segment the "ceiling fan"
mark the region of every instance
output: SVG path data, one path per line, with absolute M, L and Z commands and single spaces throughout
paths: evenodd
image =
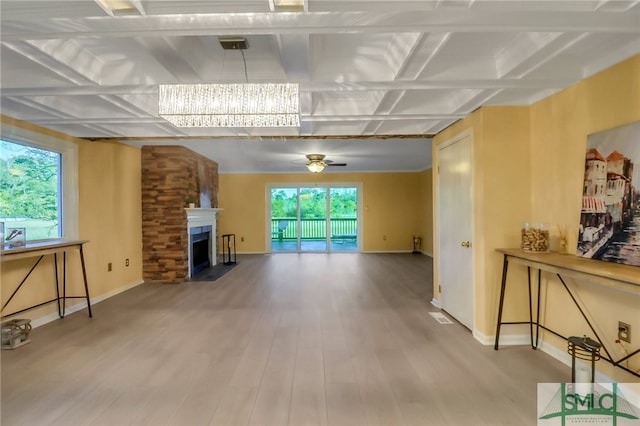
M 347 166 L 347 163 L 336 163 L 331 160 L 325 160 L 326 155 L 322 154 L 306 154 L 307 161 L 306 166 L 308 170 L 314 173 L 319 173 L 323 171 L 326 167 Z

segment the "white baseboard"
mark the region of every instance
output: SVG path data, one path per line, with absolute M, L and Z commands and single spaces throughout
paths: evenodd
M 519 345 L 531 345 L 530 334 L 500 334 L 500 345 L 508 346 Z M 474 338 L 484 345 L 495 345 L 495 335 L 489 336 L 482 333 L 477 330 L 473 330 L 472 334 Z
M 362 253 L 379 254 L 386 254 L 405 253 L 412 253 L 412 250 L 369 250 L 365 251 L 362 251 Z
M 261 255 L 270 254 L 270 252 L 258 251 L 253 252 L 249 251 L 244 251 L 242 252 L 237 252 L 237 255 Z
M 434 298 L 431 300 L 431 304 L 437 308 L 440 309 L 440 304 L 438 299 Z
M 92 306 L 116 295 L 126 291 L 144 283 L 144 280 L 139 280 L 116 289 L 91 299 Z M 44 325 L 60 318 L 57 312 L 55 312 L 31 321 L 31 326 L 34 328 Z M 65 316 L 87 308 L 86 300 L 82 302 L 66 307 L 65 312 Z
M 551 344 L 547 343 L 541 338 L 538 345 L 538 349 L 548 355 L 570 368 L 572 360 L 570 355 L 567 353 L 566 348 L 559 348 Z M 522 335 L 500 335 L 500 346 L 519 345 L 530 345 L 530 334 Z M 624 384 L 620 384 L 620 388 L 624 395 L 628 398 L 632 396 L 636 401 L 640 400 L 639 388 L 633 386 Z M 495 336 L 487 336 L 474 329 L 473 335 L 478 341 L 484 345 L 494 345 L 495 341 Z M 611 383 L 616 381 L 613 378 L 597 370 L 596 371 L 595 383 Z

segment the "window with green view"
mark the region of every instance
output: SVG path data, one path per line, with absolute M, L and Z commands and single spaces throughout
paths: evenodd
M 8 228 L 26 228 L 26 240 L 37 240 L 61 237 L 62 228 L 61 223 L 61 153 L 23 144 L 0 140 L 0 221 L 5 223 L 5 236 Z

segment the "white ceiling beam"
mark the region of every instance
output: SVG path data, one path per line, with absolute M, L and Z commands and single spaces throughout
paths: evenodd
M 492 90 L 485 90 L 480 92 L 476 94 L 472 97 L 459 104 L 455 106 L 455 112 L 462 116 L 466 116 L 475 110 L 478 106 L 485 105 L 493 98 L 502 92 L 502 89 L 496 89 Z
M 379 133 L 380 129 L 384 124 L 384 121 L 369 121 L 371 122 L 367 123 L 362 131 L 362 134 L 367 135 L 374 135 Z
M 57 42 L 48 42 L 38 46 L 27 43 L 5 43 L 7 47 L 69 81 L 71 83 L 82 85 L 91 95 L 95 95 L 123 111 L 138 114 L 147 114 L 148 112 L 120 98 L 96 92 L 98 86 L 94 85 L 93 78 L 79 71 L 96 73 L 98 66 L 97 61 L 89 55 L 82 55 L 81 48 L 78 54 L 72 55 L 68 50 L 56 49 Z M 29 106 L 41 105 L 48 111 L 53 110 L 41 102 L 29 100 Z M 1 97 L 11 96 L 3 88 Z M 66 48 L 76 52 L 70 44 L 74 43 L 67 43 Z M 75 58 L 67 62 L 60 62 L 70 56 Z M 30 96 L 39 96 L 36 92 Z M 26 100 L 22 103 L 26 105 Z
M 87 118 L 59 118 L 61 119 L 51 118 L 33 119 L 32 122 L 43 125 L 66 124 L 91 124 L 108 125 L 131 124 L 166 124 L 167 121 L 159 117 L 121 117 L 117 118 L 105 117 L 89 117 Z
M 30 28 L 23 30 L 2 22 L 2 41 L 12 41 L 46 39 L 148 37 L 157 36 L 283 34 L 370 33 L 411 32 L 451 32 L 474 33 L 516 32 L 603 32 L 617 34 L 638 33 L 638 17 L 636 13 L 619 13 L 597 12 L 580 14 L 573 12 L 558 12 L 551 15 L 534 11 L 508 11 L 501 12 L 470 9 L 440 10 L 429 12 L 414 12 L 408 18 L 406 12 L 390 12 L 382 13 L 360 12 L 309 14 L 298 14 L 294 20 L 284 14 L 226 14 L 185 16 L 181 15 L 153 16 L 132 16 L 124 18 L 102 17 L 63 20 L 51 20 L 43 19 L 39 21 L 39 31 Z
M 311 116 L 302 116 L 301 119 L 306 121 L 321 122 L 339 122 L 362 121 L 390 121 L 413 120 L 429 120 L 452 119 L 460 119 L 465 117 L 465 114 L 457 114 L 396 114 L 392 116 L 388 115 L 333 115 Z
M 428 120 L 457 119 L 464 118 L 465 114 L 405 114 L 392 116 L 382 115 L 331 115 L 313 116 L 301 115 L 301 120 L 308 122 L 334 122 L 377 121 L 421 120 Z M 59 118 L 38 118 L 31 120 L 33 123 L 42 125 L 69 124 L 104 125 L 133 124 L 166 124 L 165 120 L 159 117 L 103 117 L 71 118 L 61 117 Z M 20 102 L 24 101 L 21 98 Z
M 511 88 L 530 89 L 556 89 L 565 87 L 575 82 L 575 79 L 529 79 L 505 78 L 498 80 L 489 79 L 469 80 L 425 80 L 413 81 L 407 80 L 385 81 L 351 82 L 304 82 L 300 84 L 301 96 L 306 93 L 315 93 L 345 91 L 373 91 L 396 90 L 461 89 L 507 89 Z M 2 88 L 2 96 L 63 96 L 86 95 L 117 95 L 158 94 L 158 85 L 115 85 L 113 86 L 45 87 Z
M 186 46 L 176 46 L 175 43 L 170 43 L 166 37 L 160 37 L 154 38 L 144 37 L 137 39 L 137 42 L 148 52 L 149 56 L 165 69 L 168 73 L 174 76 L 181 82 L 198 81 L 202 78 L 185 59 L 185 52 L 188 53 L 190 49 Z M 177 43 L 188 44 L 184 39 L 180 39 Z
M 416 41 L 412 47 L 411 51 L 398 71 L 395 80 L 415 80 L 428 66 L 433 59 L 442 49 L 451 36 L 451 32 L 450 33 L 438 34 L 421 35 Z M 378 114 L 382 113 L 389 114 L 393 111 L 404 95 L 405 91 L 396 90 L 391 91 L 387 91 L 376 109 L 375 113 Z M 367 131 L 374 132 L 378 130 L 381 124 L 370 123 L 367 127 Z
M 15 43 L 3 43 L 4 46 L 12 50 L 25 58 L 72 83 L 81 85 L 84 84 L 95 84 L 95 81 L 79 71 L 65 62 L 65 58 L 60 58 L 60 53 L 52 55 L 50 53 L 43 50 L 42 45 L 36 45 L 26 42 L 17 42 Z
M 391 3 L 394 11 L 436 11 L 444 9 L 483 8 L 489 8 L 507 10 L 521 10 L 534 8 L 538 11 L 549 11 L 560 12 L 564 11 L 617 10 L 629 10 L 638 4 L 638 0 L 566 1 L 514 1 L 434 0 L 396 0 Z M 140 14 L 153 15 L 180 14 L 199 14 L 262 13 L 270 11 L 268 0 L 233 0 L 229 1 L 217 0 L 213 1 L 209 0 L 190 1 L 186 0 L 170 1 L 129 0 L 138 10 Z M 62 2 L 44 1 L 36 2 L 21 0 L 19 1 L 2 1 L 2 13 L 5 19 L 39 20 L 41 18 L 51 18 L 87 16 L 96 16 L 96 13 L 104 13 L 96 2 L 77 1 L 73 2 Z M 388 12 L 390 8 L 389 0 L 350 1 L 346 0 L 312 0 L 308 6 L 306 12 L 326 12 L 339 11 L 343 12 L 366 11 Z
M 522 34 L 516 38 L 512 44 L 496 58 L 496 67 L 500 77 L 522 78 L 546 63 L 588 36 L 586 33 L 582 34 L 537 33 L 535 34 Z
M 395 81 L 401 78 L 408 65 L 414 58 L 417 51 L 426 37 L 424 34 L 410 34 L 396 34 L 393 39 L 395 46 L 391 49 L 397 56 L 401 58 L 401 64 L 398 66 L 390 60 L 390 67 L 395 68 L 396 72 L 392 79 Z M 401 100 L 404 92 L 399 90 L 394 90 L 390 91 L 386 91 L 379 101 L 374 113 L 378 114 L 382 113 L 389 114 Z M 369 123 L 365 128 L 364 133 L 373 133 L 380 128 L 381 123 Z
M 638 6 L 640 2 L 637 0 L 600 0 L 594 8 L 594 10 L 605 11 L 609 11 L 624 12 L 628 11 L 634 7 Z
M 413 63 L 404 67 L 403 71 L 399 76 L 400 79 L 409 80 L 417 79 L 427 68 L 432 61 L 442 50 L 451 37 L 451 33 L 426 34 L 420 41 L 421 44 L 420 49 L 415 52 L 412 58 Z
M 65 122 L 69 117 L 67 114 L 62 113 L 56 109 L 47 106 L 28 98 L 19 97 L 19 98 L 8 97 L 7 99 L 11 101 L 28 107 L 40 112 L 45 113 L 54 117 L 52 119 L 59 123 Z
M 437 122 L 430 126 L 425 128 L 425 134 L 436 134 L 440 132 L 448 127 L 457 121 L 457 119 L 453 120 L 442 120 Z

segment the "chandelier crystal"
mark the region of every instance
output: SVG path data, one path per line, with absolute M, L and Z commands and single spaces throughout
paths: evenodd
M 159 86 L 159 115 L 177 127 L 300 127 L 299 104 L 299 85 L 290 83 L 246 83 L 244 84 L 180 84 Z

